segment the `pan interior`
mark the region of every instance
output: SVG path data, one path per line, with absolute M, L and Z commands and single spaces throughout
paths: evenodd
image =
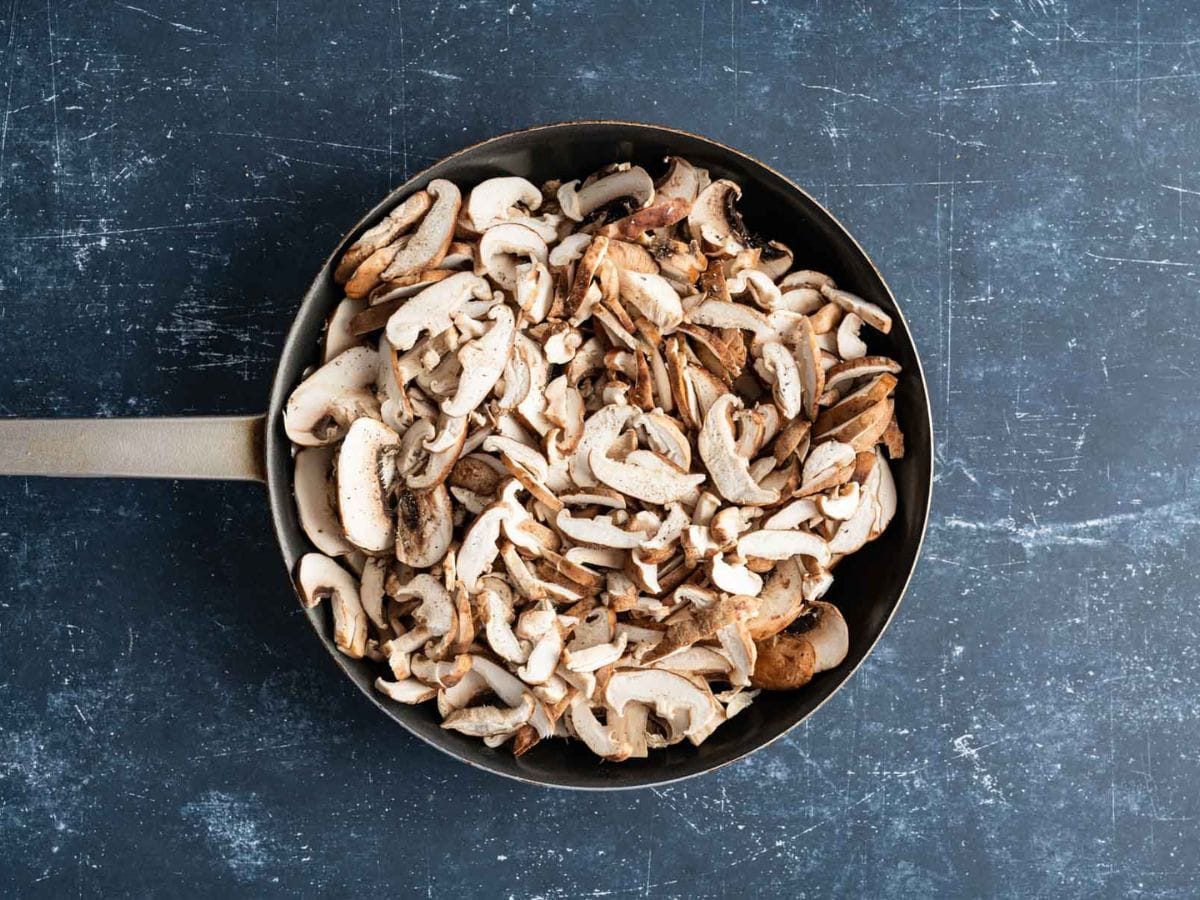
M 803 691 L 763 694 L 733 722 L 720 728 L 698 748 L 685 744 L 653 752 L 648 759 L 615 764 L 601 763 L 578 742 L 546 741 L 517 760 L 508 749 L 490 750 L 480 742 L 441 729 L 434 706 L 407 707 L 387 700 L 372 689 L 378 666 L 346 658 L 333 647 L 330 616 L 324 607 L 309 612 L 315 631 L 342 669 L 377 706 L 414 734 L 466 763 L 506 776 L 546 785 L 587 789 L 616 789 L 656 785 L 709 771 L 764 746 L 802 721 L 841 685 L 868 654 L 896 610 L 918 557 L 930 501 L 932 444 L 926 386 L 911 335 L 888 288 L 867 256 L 833 217 L 787 179 L 746 156 L 704 138 L 656 126 L 613 122 L 583 122 L 541 127 L 494 138 L 440 161 L 401 186 L 364 217 L 323 265 L 300 308 L 284 347 L 272 394 L 266 446 L 270 502 L 282 554 L 289 572 L 310 546 L 299 526 L 291 492 L 291 449 L 282 428 L 282 406 L 305 369 L 316 362 L 324 320 L 342 296 L 331 274 L 343 248 L 406 196 L 435 178 L 446 178 L 465 188 L 492 176 L 518 174 L 538 183 L 550 178 L 581 178 L 610 162 L 629 161 L 644 166 L 655 178 L 665 170 L 664 156 L 678 155 L 742 186 L 740 206 L 749 229 L 793 247 L 796 267 L 817 269 L 833 276 L 839 285 L 882 305 L 895 319 L 890 335 L 863 332 L 871 350 L 895 358 L 905 369 L 896 392 L 896 412 L 907 439 L 906 457 L 892 464 L 898 495 L 898 513 L 885 534 L 839 564 L 829 598 L 841 608 L 850 632 L 849 654 L 842 666 L 818 676 Z

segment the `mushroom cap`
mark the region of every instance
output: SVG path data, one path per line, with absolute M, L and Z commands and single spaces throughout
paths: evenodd
M 564 214 L 578 223 L 596 209 L 623 197 L 631 197 L 640 207 L 648 204 L 654 196 L 653 180 L 639 165 L 610 174 L 593 182 L 580 190 L 575 189 L 579 181 L 567 182 L 558 189 L 557 198 Z

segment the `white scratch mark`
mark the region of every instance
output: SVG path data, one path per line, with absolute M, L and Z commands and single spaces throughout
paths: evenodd
M 208 34 L 208 32 L 185 24 L 168 20 L 142 8 L 122 3 L 115 4 L 169 25 L 179 30 L 195 33 L 204 34 Z

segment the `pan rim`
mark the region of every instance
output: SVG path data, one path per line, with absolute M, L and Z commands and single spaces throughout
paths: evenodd
M 473 768 L 526 784 L 556 789 L 595 792 L 639 790 L 661 787 L 708 775 L 760 751 L 789 734 L 817 712 L 850 681 L 871 654 L 896 617 L 906 597 L 924 548 L 932 505 L 935 466 L 932 404 L 921 356 L 903 310 L 875 262 L 844 224 L 801 186 L 771 166 L 746 153 L 706 136 L 658 123 L 616 119 L 582 119 L 551 122 L 508 131 L 471 144 L 431 163 L 398 185 L 355 222 L 322 263 L 299 304 L 283 343 L 271 390 L 264 444 L 268 499 L 276 541 L 290 581 L 293 567 L 285 541 L 284 504 L 291 504 L 290 466 L 276 464 L 278 458 L 291 459 L 290 451 L 282 457 L 275 449 L 280 442 L 287 443 L 282 433 L 282 410 L 293 385 L 285 382 L 287 363 L 300 349 L 301 333 L 300 314 L 322 294 L 326 277 L 350 240 L 425 180 L 431 170 L 497 143 L 523 135 L 571 131 L 583 127 L 645 128 L 665 137 L 680 137 L 705 144 L 743 164 L 766 171 L 814 207 L 835 228 L 870 269 L 892 303 L 901 330 L 913 352 L 917 384 L 928 437 L 928 470 L 919 473 L 925 480 L 924 491 L 917 490 L 916 499 L 923 503 L 919 531 L 909 566 L 894 604 L 857 662 L 842 674 L 836 684 L 805 714 L 776 734 L 734 756 L 685 774 L 641 780 L 630 784 L 585 784 L 567 783 L 507 771 L 466 755 L 419 732 L 398 716 L 369 688 L 357 683 L 340 653 L 329 650 L 337 665 L 378 710 L 424 743 Z M 312 616 L 308 620 L 319 640 L 322 636 Z

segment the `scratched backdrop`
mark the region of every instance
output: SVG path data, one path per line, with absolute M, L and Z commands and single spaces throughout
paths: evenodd
M 115 415 L 261 411 L 288 319 L 319 260 L 364 209 L 413 171 L 468 142 L 531 123 L 601 115 L 660 121 L 728 141 L 786 172 L 824 201 L 872 252 L 902 302 L 923 352 L 936 408 L 938 479 L 927 552 L 900 616 L 860 674 L 800 730 L 747 762 L 670 789 L 611 795 L 545 792 L 475 772 L 438 755 L 381 718 L 333 668 L 297 611 L 275 551 L 261 488 L 214 483 L 0 482 L 0 892 L 16 896 L 417 892 L 432 896 L 925 896 L 1195 895 L 1200 834 L 1196 555 L 1200 552 L 1195 375 L 1200 234 L 1200 13 L 1181 3 L 808 3 L 320 3 L 9 2 L 3 4 L 0 157 L 0 412 L 6 415 Z

